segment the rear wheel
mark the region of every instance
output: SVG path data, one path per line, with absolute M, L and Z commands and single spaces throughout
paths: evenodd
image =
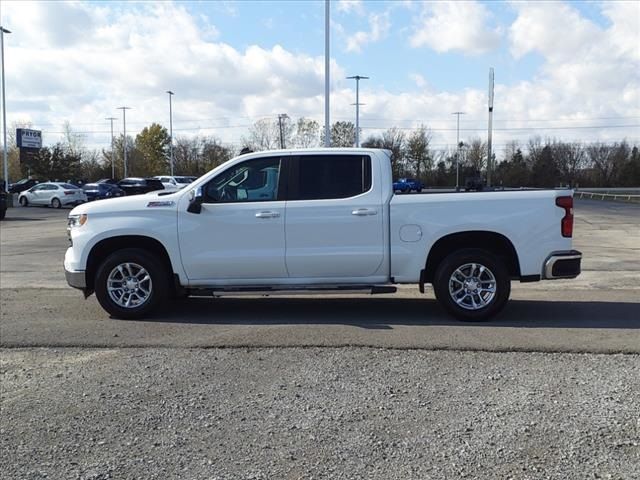
M 495 315 L 505 306 L 510 294 L 510 280 L 507 269 L 502 261 L 489 252 L 478 249 L 466 249 L 451 254 L 442 261 L 436 271 L 434 279 L 434 289 L 437 299 L 448 312 L 460 319 L 466 321 L 484 321 Z
M 60 209 L 62 205 L 61 202 L 58 198 L 53 198 L 51 204 L 52 207 L 58 209 Z
M 23 196 L 19 198 L 19 201 L 20 205 L 24 207 L 28 206 L 29 203 L 26 197 L 24 196 Z
M 158 259 L 142 250 L 133 248 L 120 250 L 110 255 L 99 267 L 96 276 L 94 285 L 96 296 L 101 306 L 114 317 L 125 319 L 141 318 L 153 312 L 167 297 L 169 292 L 168 275 L 164 266 Z

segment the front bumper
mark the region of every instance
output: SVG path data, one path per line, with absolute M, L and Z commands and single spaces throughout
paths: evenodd
M 581 265 L 582 253 L 576 250 L 570 250 L 572 251 L 559 252 L 555 252 L 548 257 L 544 264 L 543 271 L 543 279 L 567 279 L 576 278 L 581 272 Z
M 70 271 L 65 268 L 65 275 L 67 282 L 71 287 L 83 290 L 87 289 L 86 288 L 86 277 L 84 271 Z

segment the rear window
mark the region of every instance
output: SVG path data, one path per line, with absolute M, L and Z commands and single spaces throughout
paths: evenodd
M 369 156 L 355 155 L 306 155 L 299 157 L 298 172 L 293 172 L 294 178 L 293 184 L 297 186 L 292 193 L 292 200 L 340 199 L 357 196 L 371 189 L 371 160 Z
M 59 186 L 65 189 L 78 189 L 80 188 L 76 186 L 71 184 L 68 184 L 64 183 L 66 184 L 62 184 Z

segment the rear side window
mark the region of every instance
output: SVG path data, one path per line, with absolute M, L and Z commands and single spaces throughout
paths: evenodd
M 310 155 L 306 156 L 300 156 L 296 167 L 292 171 L 292 185 L 291 200 L 304 200 L 337 199 L 353 197 L 368 191 L 371 187 L 371 160 L 369 156 L 355 155 Z

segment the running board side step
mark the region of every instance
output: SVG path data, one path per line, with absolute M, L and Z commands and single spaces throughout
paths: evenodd
M 388 285 L 363 285 L 329 286 L 318 285 L 301 287 L 289 286 L 273 286 L 269 287 L 259 286 L 246 286 L 211 288 L 188 288 L 186 293 L 190 296 L 212 296 L 216 297 L 237 296 L 250 296 L 293 295 L 332 294 L 391 294 L 397 292 L 397 287 Z

